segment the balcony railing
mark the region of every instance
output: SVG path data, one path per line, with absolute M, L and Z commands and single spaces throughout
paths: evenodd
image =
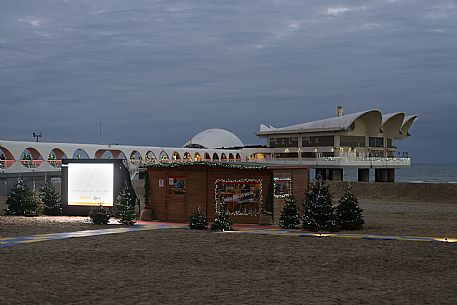
M 277 158 L 255 159 L 250 159 L 249 162 L 262 163 L 288 165 L 299 165 L 315 167 L 323 167 L 327 166 L 332 167 L 397 167 L 411 166 L 411 158 L 394 158 L 372 157 L 365 157 L 361 158 L 357 157 L 320 157 L 318 158 Z

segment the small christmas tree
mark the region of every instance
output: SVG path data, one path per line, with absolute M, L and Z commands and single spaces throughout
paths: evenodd
M 125 224 L 132 225 L 136 222 L 136 218 L 135 205 L 132 197 L 127 187 L 125 185 L 120 191 L 117 197 L 116 216 L 121 223 Z
M 336 229 L 336 219 L 332 202 L 332 195 L 329 190 L 328 186 L 319 174 L 317 178 L 312 184 L 306 195 L 304 206 L 303 223 L 303 228 L 315 231 L 325 230 L 332 231 Z
M 6 202 L 8 206 L 6 210 L 6 214 L 11 215 L 38 216 L 41 212 L 42 208 L 42 202 L 39 196 L 38 196 L 31 190 L 29 188 L 24 180 L 19 176 L 16 186 L 10 190 Z
M 281 213 L 279 221 L 279 226 L 284 229 L 294 229 L 296 225 L 300 224 L 299 211 L 296 205 L 295 199 L 291 196 L 290 196 L 288 197 L 287 197 L 284 205 L 281 210 Z
M 200 230 L 204 230 L 207 229 L 208 223 L 207 219 L 204 216 L 201 212 L 200 207 L 198 207 L 197 212 L 191 216 L 189 226 L 192 229 Z
M 362 212 L 363 212 L 359 205 L 358 200 L 352 192 L 351 184 L 347 181 L 345 188 L 345 192 L 339 201 L 336 211 L 337 223 L 340 228 L 346 230 L 357 230 L 362 228 L 364 223 Z
M 216 205 L 216 213 L 214 222 L 211 227 L 212 230 L 218 230 L 223 231 L 232 230 L 232 222 L 226 212 L 224 208 L 219 200 L 217 200 Z
M 50 182 L 46 181 L 44 185 L 42 186 L 40 194 L 41 199 L 43 203 L 43 214 L 47 215 L 56 216 L 62 215 L 62 208 L 61 204 L 60 195 L 56 192 L 54 188 Z
M 93 224 L 104 224 L 104 225 L 108 224 L 109 220 L 111 216 L 111 210 L 102 206 L 103 205 L 99 205 L 99 206 L 91 208 L 89 215 Z

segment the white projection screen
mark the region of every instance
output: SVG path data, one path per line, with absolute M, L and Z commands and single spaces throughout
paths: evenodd
M 68 163 L 68 205 L 85 206 L 96 206 L 100 205 L 105 206 L 113 206 L 114 169 L 114 164 L 110 163 Z

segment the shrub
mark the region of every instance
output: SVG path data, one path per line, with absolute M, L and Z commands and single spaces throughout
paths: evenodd
M 330 231 L 334 231 L 336 228 L 336 219 L 332 201 L 332 195 L 329 190 L 328 186 L 319 175 L 315 181 L 312 184 L 306 195 L 304 206 L 303 223 L 303 228 L 315 231 L 325 230 Z
M 201 212 L 200 208 L 199 206 L 197 212 L 190 217 L 190 221 L 189 226 L 191 229 L 199 230 L 203 230 L 207 229 L 208 223 L 207 219 L 204 216 Z
M 357 230 L 362 228 L 364 223 L 362 212 L 363 212 L 359 205 L 358 200 L 352 192 L 351 186 L 349 182 L 347 182 L 345 188 L 345 192 L 339 201 L 336 211 L 337 223 L 340 228 L 346 230 Z
M 117 197 L 116 213 L 116 217 L 118 217 L 121 223 L 129 225 L 133 225 L 136 221 L 135 203 L 127 187 L 125 185 L 120 191 Z
M 93 224 L 108 224 L 109 220 L 111 217 L 111 210 L 102 206 L 103 205 L 99 205 L 99 206 L 91 208 L 89 215 Z
M 55 190 L 54 188 L 50 182 L 46 182 L 43 186 L 40 191 L 40 196 L 43 203 L 43 214 L 48 215 L 55 216 L 62 215 L 62 207 L 61 203 L 60 196 Z
M 279 222 L 279 226 L 284 229 L 294 229 L 300 222 L 299 211 L 296 205 L 295 199 L 291 196 L 290 196 L 286 198 L 286 200 L 284 206 L 282 207 Z

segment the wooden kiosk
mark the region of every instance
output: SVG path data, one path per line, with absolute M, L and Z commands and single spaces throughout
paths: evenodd
M 142 213 L 142 220 L 154 220 L 178 222 L 188 222 L 191 216 L 199 208 L 211 223 L 214 219 L 216 207 L 216 202 L 220 202 L 235 223 L 277 223 L 285 197 L 292 194 L 297 200 L 297 204 L 301 207 L 308 185 L 309 172 L 307 167 L 291 167 L 222 162 L 180 162 L 178 163 L 160 163 L 147 166 L 146 173 L 149 183 L 149 199 Z

